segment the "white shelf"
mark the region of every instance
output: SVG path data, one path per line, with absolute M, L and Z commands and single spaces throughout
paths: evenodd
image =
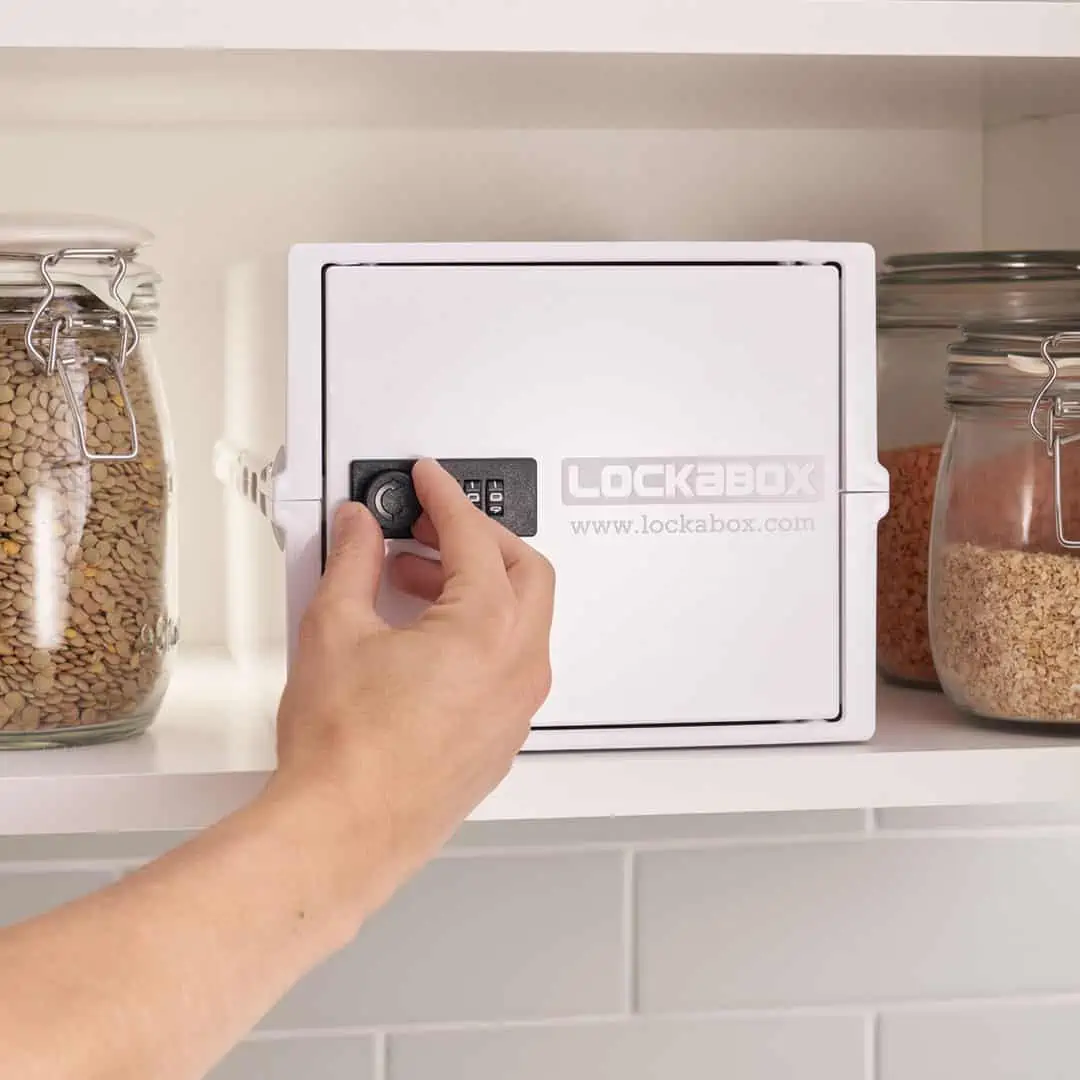
M 869 745 L 697 751 L 531 755 L 521 758 L 504 784 L 474 815 L 474 820 L 510 820 L 1067 801 L 1080 799 L 1080 739 L 980 729 L 961 719 L 939 695 L 882 688 L 878 736 Z M 0 832 L 5 834 L 66 833 L 198 828 L 208 825 L 252 797 L 262 787 L 273 764 L 273 722 L 278 682 L 274 676 L 241 675 L 224 659 L 201 659 L 182 663 L 162 716 L 150 734 L 132 742 L 67 751 L 10 752 L 0 754 Z
M 388 3 L 384 0 L 310 0 L 303 4 L 268 4 L 261 0 L 103 0 L 93 5 L 76 0 L 52 0 L 48 3 L 7 4 L 0 29 L 0 46 L 86 48 L 190 48 L 561 53 L 661 53 L 999 56 L 1080 56 L 1080 5 L 1030 0 L 682 0 L 545 0 L 541 4 L 514 0 L 412 0 L 408 3 Z

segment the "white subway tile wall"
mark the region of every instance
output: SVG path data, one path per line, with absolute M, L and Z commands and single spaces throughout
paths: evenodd
M 729 1077 L 738 1080 L 1051 1080 L 1075 1076 L 1080 1059 L 1080 939 L 1073 915 L 1080 890 L 1080 806 L 933 810 L 471 826 L 339 955 L 307 978 L 214 1073 L 209 1080 L 566 1080 Z M 0 839 L 0 924 L 24 918 L 103 884 L 184 838 L 178 834 Z
M 0 925 L 6 925 L 29 918 L 36 914 L 59 906 L 84 894 L 105 886 L 116 879 L 111 872 L 91 872 L 80 870 L 66 872 L 13 872 L 0 875 Z
M 363 928 L 355 943 L 317 970 L 270 1014 L 264 1025 L 268 1029 L 315 1028 L 408 1023 L 412 1021 L 455 1022 L 611 1014 L 620 1011 L 625 981 L 622 912 L 623 867 L 618 853 L 438 860 Z
M 5 863 L 16 862 L 73 862 L 88 861 L 119 863 L 140 862 L 163 853 L 192 834 L 177 832 L 128 832 L 113 834 L 54 835 L 28 836 L 0 836 L 0 873 Z
M 867 1026 L 859 1015 L 847 1016 L 641 1020 L 546 1027 L 489 1029 L 484 1031 L 421 1033 L 390 1037 L 387 1080 L 533 1080 L 607 1078 L 622 1080 L 710 1080 L 721 1077 L 743 1080 L 773 1080 L 777 1078 L 819 1077 L 831 1080 L 863 1080 Z
M 729 851 L 649 852 L 639 859 L 639 995 L 644 1012 L 664 1012 L 949 998 L 996 994 L 1056 992 L 1080 985 L 1080 952 L 1075 885 L 1080 885 L 1080 837 L 968 838 L 943 837 L 931 840 L 899 837 L 743 848 Z
M 1080 1002 L 1048 1004 L 988 1004 L 930 1011 L 920 1010 L 884 1015 L 880 1032 L 883 1066 L 880 1080 L 958 1080 L 968 1077 L 979 1080 L 1074 1080 L 1080 1070 Z
M 238 1047 L 211 1075 L 210 1080 L 375 1080 L 377 1063 L 375 1038 L 360 1036 L 333 1036 L 274 1039 L 247 1042 Z

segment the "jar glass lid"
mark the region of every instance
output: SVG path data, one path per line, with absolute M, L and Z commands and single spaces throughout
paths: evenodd
M 42 220 L 20 216 L 0 216 L 0 322 L 22 324 L 19 332 L 28 358 L 44 376 L 58 379 L 68 404 L 84 462 L 133 461 L 140 454 L 137 421 L 124 376 L 125 366 L 139 347 L 141 330 L 154 324 L 157 275 L 151 268 L 133 262 L 140 247 L 152 239 L 151 234 L 135 226 L 113 220 L 72 216 Z M 119 387 L 120 405 L 130 433 L 129 446 L 121 451 L 95 452 L 88 443 L 82 400 L 88 376 L 83 372 L 80 390 L 71 371 L 92 363 L 103 366 Z M 65 353 L 65 343 L 73 336 L 84 333 L 110 334 L 114 347 L 95 349 L 93 356 Z
M 154 235 L 140 226 L 120 220 L 83 215 L 55 215 L 48 218 L 23 214 L 0 214 L 0 252 L 46 255 L 52 252 L 68 249 L 92 249 L 115 250 L 132 254 L 153 242 Z
M 1033 417 L 1046 402 L 1048 394 L 1069 402 L 1080 402 L 1080 317 L 1069 320 L 1029 320 L 975 324 L 964 329 L 963 337 L 949 346 L 950 359 L 945 386 L 946 403 L 952 408 L 983 404 L 1020 406 Z
M 1048 373 L 1047 356 L 1060 368 L 1080 368 L 1080 316 L 1067 320 L 1030 319 L 1004 322 L 987 322 L 971 324 L 963 328 L 963 337 L 949 346 L 948 353 L 962 362 L 1006 367 L 1017 373 L 1044 376 Z
M 161 280 L 153 268 L 135 260 L 139 250 L 154 240 L 153 234 L 138 225 L 114 219 L 80 215 L 58 215 L 46 217 L 17 214 L 0 214 L 0 296 L 38 296 L 49 286 L 43 275 L 43 260 L 49 259 L 48 273 L 58 293 L 86 290 L 106 302 L 110 284 L 116 277 L 119 259 L 123 261 L 124 271 L 119 293 L 128 303 L 136 292 L 155 286 Z
M 885 261 L 885 270 L 880 277 L 883 282 L 893 283 L 964 282 L 1042 280 L 1080 276 L 1080 251 L 1061 250 L 1023 251 L 980 251 L 920 253 L 889 256 Z
M 963 339 L 948 347 L 951 355 L 946 382 L 946 403 L 953 412 L 964 412 L 989 405 L 1011 409 L 1013 422 L 1022 421 L 1032 437 L 1043 444 L 1052 465 L 1055 524 L 1058 543 L 1066 549 L 1080 550 L 1080 540 L 1066 536 L 1062 490 L 1062 456 L 1064 448 L 1080 442 L 1080 318 L 1062 321 L 1028 320 L 1017 323 L 991 323 L 966 327 Z
M 890 256 L 878 278 L 878 300 L 879 326 L 888 329 L 958 327 L 976 321 L 1014 321 L 1037 318 L 1071 318 L 1080 312 L 1080 250 L 1045 250 L 1041 251 L 985 251 L 921 253 Z

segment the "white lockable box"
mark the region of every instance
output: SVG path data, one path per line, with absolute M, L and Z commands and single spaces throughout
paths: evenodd
M 445 462 L 481 508 L 529 539 L 557 567 L 558 587 L 552 646 L 554 689 L 536 721 L 527 749 L 671 747 L 862 740 L 873 734 L 875 708 L 875 547 L 877 523 L 887 506 L 887 478 L 876 457 L 874 257 L 863 244 L 777 243 L 306 245 L 293 249 L 290 265 L 287 443 L 274 474 L 244 480 L 255 498 L 272 496 L 271 513 L 286 551 L 291 635 L 321 575 L 328 522 L 343 499 L 364 499 L 384 520 L 390 537 L 407 536 L 412 505 L 407 466 L 420 455 Z M 415 615 L 415 604 L 383 587 L 381 608 L 392 622 Z

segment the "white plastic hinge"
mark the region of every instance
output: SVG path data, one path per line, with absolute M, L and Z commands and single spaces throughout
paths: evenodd
M 217 477 L 225 486 L 238 491 L 246 500 L 250 501 L 271 526 L 279 550 L 285 551 L 285 532 L 277 523 L 274 513 L 274 494 L 275 480 L 285 469 L 285 447 L 280 447 L 272 461 L 268 463 L 226 440 L 216 442 L 214 453 L 214 470 Z

